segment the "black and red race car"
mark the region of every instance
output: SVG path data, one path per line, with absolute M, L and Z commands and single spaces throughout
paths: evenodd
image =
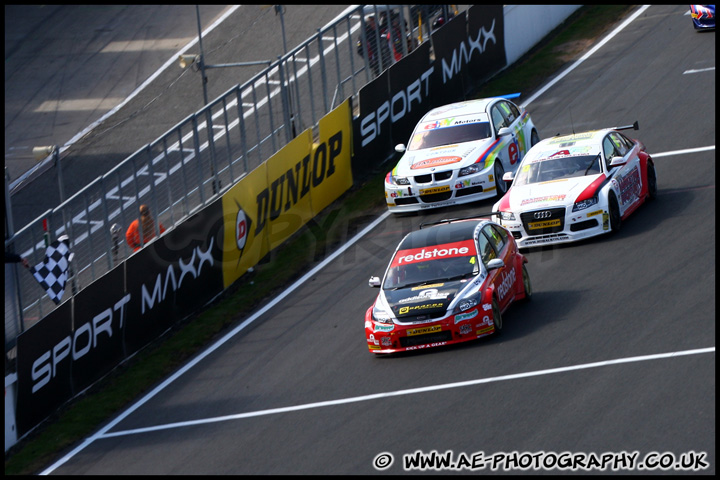
M 406 235 L 397 247 L 383 278 L 371 277 L 368 285 L 381 288 L 377 298 L 365 314 L 365 331 L 369 352 L 382 354 L 421 349 L 467 341 L 499 332 L 503 326 L 502 315 L 514 301 L 530 299 L 532 294 L 531 283 L 526 266 L 527 260 L 519 251 L 514 239 L 504 227 L 486 218 L 444 220 L 423 225 L 417 230 Z

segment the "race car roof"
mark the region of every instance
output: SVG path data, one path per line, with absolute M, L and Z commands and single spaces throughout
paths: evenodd
M 494 98 L 485 98 L 454 103 L 434 108 L 427 113 L 421 120 L 421 122 L 426 122 L 434 120 L 443 119 L 452 116 L 474 115 L 480 113 L 485 113 L 487 106 Z
M 470 239 L 473 239 L 475 230 L 478 224 L 487 220 L 471 220 L 457 221 L 445 224 L 438 225 L 414 231 L 407 235 L 402 241 L 398 250 L 404 250 L 420 248 L 457 242 Z

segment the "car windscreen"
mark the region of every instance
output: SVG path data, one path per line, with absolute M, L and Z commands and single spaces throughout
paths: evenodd
M 393 259 L 386 275 L 383 285 L 383 289 L 396 289 L 424 285 L 463 278 L 467 278 L 477 275 L 479 271 L 476 249 L 472 240 L 426 247 L 420 249 L 400 250 Z
M 587 175 L 595 175 L 601 172 L 601 159 L 600 155 L 571 155 L 573 156 L 553 157 L 530 161 L 524 164 L 519 168 L 517 178 L 514 185 L 519 186 L 529 184 L 544 182 Z
M 476 122 L 474 123 L 424 130 L 415 133 L 412 138 L 408 147 L 408 151 L 412 151 L 416 150 L 460 143 L 488 138 L 491 136 L 491 130 L 488 122 Z

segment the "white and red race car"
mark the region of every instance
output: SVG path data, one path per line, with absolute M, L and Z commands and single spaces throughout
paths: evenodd
M 393 170 L 387 174 L 384 182 L 386 202 L 390 213 L 402 213 L 465 203 L 495 197 L 499 198 L 505 193 L 506 185 L 501 179 L 505 172 L 515 171 L 520 161 L 531 146 L 539 141 L 538 134 L 528 112 L 514 104 L 510 99 L 520 95 L 512 94 L 506 96 L 472 100 L 450 104 L 433 109 L 423 116 L 413 131 L 408 145 L 398 144 L 395 150 L 404 154 Z
M 502 179 L 512 183 L 508 191 L 493 207 L 494 218 L 513 234 L 519 248 L 576 241 L 605 233 L 618 231 L 623 221 L 642 204 L 657 195 L 657 180 L 653 161 L 642 142 L 630 139 L 618 130 L 638 129 L 638 121 L 630 126 L 610 128 L 554 137 L 541 141 L 530 150 L 522 161 L 516 173 L 508 172 Z

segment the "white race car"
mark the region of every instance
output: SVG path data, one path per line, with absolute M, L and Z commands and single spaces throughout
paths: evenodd
M 641 141 L 630 139 L 618 130 L 639 129 L 636 121 L 634 125 L 553 137 L 540 142 L 527 153 L 515 174 L 508 172 L 502 179 L 512 183 L 506 194 L 494 205 L 493 211 L 499 213 L 492 218 L 512 232 L 520 248 L 549 244 L 571 242 L 620 229 L 621 223 L 645 201 L 655 198 L 657 191 L 656 175 L 653 161 Z
M 404 154 L 395 167 L 385 178 L 385 196 L 390 213 L 401 213 L 465 203 L 493 197 L 501 198 L 507 187 L 501 180 L 504 172 L 514 172 L 525 154 L 540 139 L 528 112 L 520 108 L 508 99 L 520 95 L 514 94 L 509 96 L 472 100 L 446 105 L 430 110 L 418 123 L 413 132 L 408 147 L 400 143 L 395 150 Z

